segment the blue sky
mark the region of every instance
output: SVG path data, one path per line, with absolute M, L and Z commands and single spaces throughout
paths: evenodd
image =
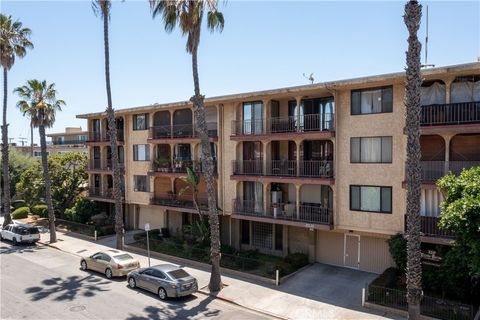
M 269 1 L 259 2 L 230 0 L 226 2 L 220 1 L 226 22 L 223 34 L 202 32 L 199 57 L 201 90 L 207 96 L 211 96 L 307 84 L 302 74 L 314 72 L 315 82 L 348 78 L 400 71 L 404 69 L 407 32 L 403 22 L 403 1 L 336 2 L 314 1 Z M 24 59 L 18 60 L 9 73 L 8 117 L 10 138 L 29 137 L 29 123 L 15 107 L 16 99 L 11 90 L 33 78 L 56 83 L 60 98 L 68 104 L 57 116 L 56 125 L 47 132 L 60 132 L 66 126 L 86 126 L 86 122 L 75 118 L 76 114 L 102 111 L 106 104 L 102 21 L 92 13 L 90 1 L 2 1 L 1 12 L 20 20 L 33 31 L 31 39 L 35 46 Z M 112 6 L 110 36 L 112 91 L 114 107 L 118 109 L 155 103 L 187 100 L 192 94 L 191 60 L 185 51 L 185 39 L 177 32 L 166 34 L 160 19 L 152 20 L 147 1 L 128 1 L 114 2 Z M 420 3 L 429 6 L 429 62 L 441 66 L 475 61 L 480 54 L 480 1 L 461 2 L 432 1 Z M 425 36 L 424 19 L 419 35 L 423 44 Z

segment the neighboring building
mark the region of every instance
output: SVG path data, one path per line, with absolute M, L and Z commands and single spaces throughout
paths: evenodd
M 82 127 L 66 127 L 64 132 L 47 134 L 46 136 L 52 140 L 47 142 L 47 151 L 48 155 L 59 153 L 77 152 L 86 153 L 88 152 L 88 150 L 85 143 L 87 139 L 88 135 L 88 131 L 82 131 Z M 33 157 L 41 157 L 41 149 L 39 145 L 35 144 L 33 147 Z M 23 153 L 30 154 L 31 152 L 31 146 L 15 146 L 19 151 L 20 149 Z
M 404 231 L 406 204 L 405 175 L 406 150 L 404 93 L 405 73 L 389 74 L 286 88 L 209 98 L 205 100 L 211 145 L 216 163 L 217 199 L 221 214 L 221 228 L 222 242 L 239 248 L 256 248 L 263 252 L 280 255 L 296 252 L 306 253 L 314 261 L 379 273 L 393 264 L 386 241 L 391 235 Z M 120 161 L 123 165 L 125 222 L 128 229 L 143 228 L 146 221 L 154 228 L 166 227 L 174 234 L 197 218 L 189 194 L 178 194 L 185 185 L 181 178 L 189 165 L 202 172 L 199 138 L 195 135 L 193 110 L 190 102 L 178 102 L 116 110 Z M 462 169 L 480 164 L 480 62 L 423 70 L 421 134 L 422 156 L 422 229 L 424 242 L 445 243 L 448 236 L 437 228 L 441 195 L 436 191 L 434 181 L 450 170 L 457 173 Z M 90 197 L 113 208 L 111 159 L 105 112 L 77 115 L 88 122 L 89 171 Z M 205 202 L 205 185 L 202 178 L 199 200 Z

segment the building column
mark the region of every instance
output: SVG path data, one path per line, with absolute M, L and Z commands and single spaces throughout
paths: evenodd
M 193 106 L 191 109 L 190 107 L 192 114 L 192 125 L 193 135 L 196 136 L 196 132 L 195 125 L 196 121 L 195 120 L 195 112 Z
M 446 97 L 445 95 L 446 101 L 444 101 L 448 104 L 451 103 L 451 85 L 454 80 L 454 78 L 449 78 L 445 80 L 444 79 L 446 93 Z
M 301 145 L 302 141 L 296 140 L 295 139 L 296 149 L 296 176 L 298 176 L 300 175 L 300 171 L 301 165 L 300 167 L 301 160 L 300 153 Z
M 296 214 L 298 220 L 300 217 L 300 191 L 301 185 L 297 184 L 295 184 L 296 192 Z
M 173 126 L 174 122 L 173 117 L 174 119 L 174 114 L 175 110 L 170 110 L 172 109 L 168 110 L 170 114 L 170 137 L 173 137 Z
M 301 125 L 300 127 L 301 122 L 300 113 L 300 108 L 301 104 L 302 96 L 297 96 L 296 98 L 295 96 L 296 103 L 296 107 L 295 114 L 297 126 L 296 125 L 296 130 L 297 132 L 301 131 Z
M 263 189 L 263 195 L 264 215 L 268 215 L 270 200 L 269 187 L 269 183 L 264 183 L 266 182 L 262 183 Z
M 444 172 L 445 174 L 448 173 L 450 166 L 449 164 L 450 160 L 450 142 L 453 137 L 453 134 L 450 134 L 442 136 L 444 138 L 445 142 L 445 158 L 444 156 L 445 161 L 444 168 Z
M 263 175 L 266 175 L 267 173 L 267 164 L 269 156 L 267 154 L 268 147 L 270 143 L 269 141 L 262 141 L 262 169 Z
M 313 228 L 308 231 L 308 256 L 310 264 L 315 262 L 316 246 L 316 235 L 317 231 Z
M 270 113 L 269 107 L 270 101 L 270 99 L 264 99 L 266 100 L 262 100 L 263 108 L 262 120 L 262 124 L 263 128 L 262 133 L 266 133 L 270 132 L 268 126 L 270 122 L 268 121 Z

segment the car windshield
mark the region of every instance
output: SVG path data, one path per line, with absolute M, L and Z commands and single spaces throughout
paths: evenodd
M 133 257 L 131 255 L 127 254 L 123 254 L 119 255 L 113 256 L 114 259 L 120 261 L 124 261 L 133 259 Z
M 191 276 L 187 273 L 187 272 L 182 269 L 176 269 L 178 270 L 169 271 L 168 273 L 171 277 L 175 279 L 179 279 L 187 277 Z

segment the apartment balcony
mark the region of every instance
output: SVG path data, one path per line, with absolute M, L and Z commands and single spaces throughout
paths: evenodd
M 454 127 L 465 133 L 472 132 L 477 132 L 480 127 L 480 102 L 475 102 L 456 103 L 444 104 L 440 104 L 421 106 L 421 127 L 422 133 L 439 133 L 446 130 L 450 130 Z
M 55 145 L 85 145 L 86 141 L 85 140 L 81 140 L 75 139 L 77 140 L 56 140 L 52 141 L 52 144 Z
M 88 198 L 93 199 L 91 200 L 96 200 L 108 202 L 113 202 L 115 201 L 114 197 L 113 188 L 103 188 L 90 187 L 88 191 Z M 124 195 L 122 190 L 122 201 L 124 196 Z
M 110 139 L 108 133 L 103 134 L 99 132 L 89 132 L 88 135 L 88 139 L 86 142 L 87 144 L 104 145 L 109 145 L 110 143 Z M 123 144 L 124 140 L 124 133 L 123 129 L 117 129 L 117 141 L 119 144 Z
M 100 172 L 98 173 L 105 172 L 112 172 L 113 170 L 113 166 L 111 158 L 104 161 L 100 159 L 91 159 L 88 166 L 87 171 L 92 173 L 95 172 Z M 121 171 L 124 172 L 125 168 L 125 163 L 121 162 L 120 161 L 119 166 Z
M 291 182 L 303 182 L 310 181 L 317 182 L 322 181 L 328 184 L 334 184 L 334 178 L 333 161 L 319 160 L 301 160 L 298 162 L 295 160 L 277 160 L 265 161 L 261 159 L 257 160 L 233 160 L 232 163 L 233 172 L 232 179 L 250 180 L 243 178 L 251 176 L 263 181 L 287 180 Z
M 155 193 L 150 199 L 150 205 L 154 205 L 163 207 L 169 209 L 178 210 L 197 213 L 198 212 L 194 202 L 191 194 L 182 194 L 182 195 L 170 193 Z M 196 200 L 197 204 L 201 211 L 208 211 L 208 198 L 207 194 L 203 193 L 199 193 Z
M 333 228 L 333 210 L 330 208 L 325 208 L 320 205 L 306 204 L 300 204 L 297 208 L 296 204 L 282 203 L 271 204 L 266 210 L 263 206 L 263 204 L 252 201 L 235 199 L 233 202 L 233 214 L 235 218 L 240 219 L 297 226 L 318 229 L 326 229 L 328 230 Z
M 463 169 L 469 169 L 473 167 L 480 166 L 480 161 L 421 161 L 421 176 L 422 182 L 429 183 L 433 183 L 440 178 L 451 172 L 456 175 L 459 175 Z
M 420 216 L 420 223 L 421 225 L 420 234 L 422 238 L 422 242 L 430 243 L 443 244 L 447 244 L 447 245 L 451 244 L 455 237 L 454 233 L 449 231 L 443 230 L 438 227 L 438 223 L 440 219 L 439 217 Z M 407 219 L 405 216 L 405 231 L 407 231 Z
M 284 139 L 289 139 L 299 135 L 317 137 L 332 137 L 334 133 L 334 113 L 325 113 L 321 114 L 311 114 L 299 116 L 295 116 L 271 118 L 265 120 L 261 119 L 247 120 L 236 120 L 232 121 L 232 129 L 231 140 L 249 140 L 249 136 L 253 139 L 268 138 L 272 136 L 275 140 Z
M 172 176 L 179 175 L 184 176 L 187 172 L 187 168 L 193 169 L 195 173 L 203 174 L 207 171 L 204 164 L 202 161 L 182 160 L 174 160 L 173 163 L 168 162 L 160 163 L 154 160 L 152 163 L 149 175 L 158 176 Z M 213 161 L 214 167 L 214 175 L 218 175 L 217 165 L 217 161 L 215 160 Z
M 181 139 L 185 140 L 192 139 L 197 139 L 199 138 L 198 134 L 195 129 L 193 124 L 175 124 L 177 125 L 172 125 L 154 126 L 149 128 L 149 133 L 148 140 L 155 142 L 154 140 L 177 139 Z M 208 134 L 209 138 L 216 139 L 218 136 L 217 123 L 207 123 Z

